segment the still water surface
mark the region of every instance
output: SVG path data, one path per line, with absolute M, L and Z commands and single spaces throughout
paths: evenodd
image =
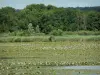
M 84 70 L 100 70 L 100 66 L 46 66 L 43 68 L 52 69 L 72 69 L 79 70 L 83 69 Z

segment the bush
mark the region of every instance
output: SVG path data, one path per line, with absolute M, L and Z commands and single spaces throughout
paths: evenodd
M 21 38 L 19 37 L 17 37 L 13 39 L 13 42 L 21 42 Z
M 40 33 L 40 29 L 38 25 L 36 27 L 36 33 Z
M 58 29 L 58 35 L 62 35 L 63 33 L 64 32 L 60 29 Z
M 11 36 L 29 36 L 29 35 L 28 31 L 16 31 L 9 34 Z
M 50 32 L 51 35 L 60 36 L 63 34 L 63 31 L 60 29 L 56 30 L 54 30 Z
M 13 32 L 8 35 L 12 36 L 16 36 L 16 32 Z
M 50 36 L 49 39 L 49 41 L 53 42 L 54 40 L 55 42 L 55 37 L 54 36 Z
M 17 33 L 16 31 L 16 36 L 23 36 L 24 34 L 24 32 L 22 31 L 18 31 Z
M 28 27 L 28 31 L 30 35 L 33 35 L 35 33 L 32 23 L 29 23 Z
M 36 33 L 33 35 L 38 36 L 44 36 L 46 34 L 42 33 Z

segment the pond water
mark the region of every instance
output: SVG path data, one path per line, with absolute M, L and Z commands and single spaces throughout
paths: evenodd
M 86 70 L 100 70 L 100 66 L 45 66 L 42 68 L 53 69 L 68 69 L 81 70 L 79 69 Z
M 100 75 L 100 66 L 44 66 L 41 68 L 48 69 L 59 70 L 55 72 L 55 75 Z M 72 70 L 69 72 L 67 71 Z M 67 72 L 64 72 L 65 71 Z M 99 72 L 99 73 L 98 74 L 98 72 Z

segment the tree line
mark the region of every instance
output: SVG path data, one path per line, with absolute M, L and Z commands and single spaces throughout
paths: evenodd
M 100 29 L 100 12 L 95 10 L 91 10 L 87 10 L 90 9 L 90 7 L 84 8 L 70 8 L 58 7 L 51 5 L 47 5 L 47 6 L 43 4 L 30 4 L 32 5 L 27 5 L 24 9 L 18 10 L 15 9 L 11 7 L 4 7 L 0 9 L 0 33 L 4 32 L 8 32 L 23 31 L 27 32 L 28 31 L 32 31 L 28 29 L 33 29 L 34 31 L 43 33 L 48 34 L 53 31 L 55 30 L 68 31 L 78 31 L 82 30 L 95 31 L 99 31 Z M 100 7 L 97 7 L 98 11 L 100 8 Z M 91 8 L 91 9 L 93 8 L 93 7 Z

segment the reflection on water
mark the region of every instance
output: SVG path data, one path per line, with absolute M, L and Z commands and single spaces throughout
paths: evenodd
M 0 59 L 0 75 L 100 75 L 100 66 L 45 66 L 35 65 L 29 61 L 30 62 L 26 61 L 22 62 L 24 61 L 22 60 L 24 57 L 18 59 L 20 60 L 16 60 L 17 58 L 15 60 L 11 60 L 14 58 L 9 58 L 11 57 L 7 58 L 4 57 Z M 38 58 L 39 57 L 34 57 L 34 58 Z M 31 58 L 33 59 L 33 57 Z
M 88 70 L 100 70 L 100 66 L 47 66 L 43 68 L 46 68 L 51 69 L 49 68 L 58 69 L 73 69 L 78 70 L 76 69 L 81 70 L 81 69 L 85 70 L 83 69 Z
M 100 66 L 42 66 L 42 68 L 47 69 L 59 70 L 59 71 L 55 72 L 55 75 L 65 75 L 67 74 L 62 71 L 60 71 L 60 70 L 64 70 L 68 71 L 69 70 L 73 70 L 69 72 L 69 75 L 100 75 L 100 73 L 93 72 L 94 71 L 99 71 L 100 72 Z M 88 71 L 91 70 L 91 72 Z
M 76 72 L 72 73 L 72 75 L 100 75 L 100 74 L 92 73 L 87 73 L 89 74 L 83 73 L 79 73 L 81 72 L 77 73 L 79 72 L 74 73 Z

